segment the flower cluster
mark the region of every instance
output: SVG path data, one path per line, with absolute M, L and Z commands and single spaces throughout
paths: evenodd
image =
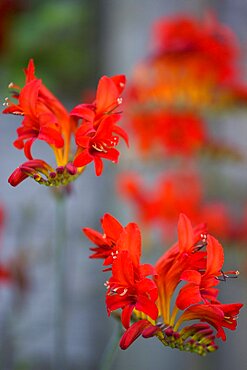
M 160 231 L 164 240 L 169 240 L 173 236 L 179 214 L 183 212 L 190 218 L 193 224 L 198 224 L 202 218 L 206 222 L 209 232 L 229 243 L 237 242 L 239 246 L 246 244 L 247 236 L 247 205 L 245 200 L 243 202 L 239 216 L 233 215 L 231 203 L 225 200 L 219 199 L 205 199 L 206 190 L 204 182 L 198 172 L 187 167 L 186 170 L 175 170 L 160 174 L 150 185 L 146 184 L 144 177 L 139 175 L 135 172 L 126 172 L 119 175 L 117 180 L 117 189 L 120 196 L 127 200 L 133 209 L 139 222 L 148 230 L 153 226 Z
M 174 229 L 176 225 L 179 214 L 183 211 L 196 225 L 202 219 L 206 221 L 209 231 L 218 237 L 230 240 L 237 237 L 237 233 L 240 232 L 240 224 L 236 226 L 233 218 L 232 218 L 230 209 L 225 202 L 218 200 L 205 200 L 205 190 L 203 180 L 196 171 L 187 169 L 185 170 L 168 171 L 164 174 L 160 174 L 152 183 L 150 187 L 146 185 L 142 177 L 138 176 L 135 172 L 127 173 L 122 173 L 118 178 L 118 191 L 121 197 L 125 197 L 136 211 L 138 219 L 147 227 L 155 225 L 161 230 L 164 237 L 174 234 Z
M 106 282 L 106 303 L 108 315 L 117 310 L 121 310 L 121 320 L 125 331 L 120 340 L 120 347 L 125 350 L 141 335 L 145 338 L 156 337 L 166 346 L 204 355 L 217 349 L 215 338 L 226 340 L 225 328 L 235 330 L 237 323 L 237 316 L 242 306 L 241 303 L 222 304 L 218 299 L 218 291 L 217 287 L 220 281 L 225 280 L 229 277 L 238 277 L 238 271 L 223 272 L 224 255 L 222 246 L 214 237 L 208 234 L 203 224 L 193 228 L 189 219 L 184 214 L 180 215 L 178 223 L 178 240 L 157 262 L 155 266 L 140 263 L 141 251 L 141 235 L 137 224 L 131 223 L 124 227 L 111 215 L 105 214 L 101 221 L 103 233 L 87 228 L 83 228 L 85 235 L 97 246 L 92 248 L 93 254 L 90 258 L 102 258 L 107 271 L 111 272 L 111 276 Z
M 19 115 L 23 117 L 21 125 L 17 130 L 18 138 L 13 142 L 16 148 L 24 151 L 27 161 L 19 166 L 12 174 L 9 179 L 10 184 L 16 186 L 29 176 L 37 182 L 49 186 L 55 186 L 66 185 L 77 178 L 82 172 L 87 164 L 94 162 L 97 176 L 101 175 L 103 168 L 103 159 L 108 159 L 115 163 L 118 162 L 119 153 L 116 148 L 120 135 L 128 143 L 127 133 L 117 125 L 122 113 L 118 109 L 122 102 L 121 94 L 125 86 L 125 75 L 119 75 L 112 77 L 103 76 L 99 81 L 95 101 L 91 104 L 80 104 L 74 107 L 70 113 L 66 109 L 60 102 L 35 75 L 35 68 L 32 58 L 25 70 L 25 86 L 21 88 L 13 83 L 9 84 L 14 102 L 7 98 L 5 100 L 3 113 Z M 54 152 L 56 163 L 56 169 L 42 159 L 33 157 L 32 152 L 33 143 L 38 140 L 45 141 Z M 71 143 L 73 137 L 75 142 L 75 149 Z
M 236 38 L 229 28 L 217 21 L 211 14 L 207 14 L 204 20 L 198 20 L 189 16 L 176 16 L 172 18 L 162 18 L 154 23 L 153 27 L 152 54 L 135 66 L 127 95 L 128 115 L 127 120 L 130 128 L 137 139 L 140 152 L 145 155 L 150 152 L 160 152 L 170 155 L 192 155 L 197 153 L 199 149 L 211 148 L 212 139 L 206 129 L 204 116 L 208 111 L 216 113 L 220 110 L 226 110 L 241 105 L 246 106 L 247 98 L 247 87 L 241 84 L 238 71 L 239 50 Z M 222 149 L 220 143 L 217 143 L 218 150 Z

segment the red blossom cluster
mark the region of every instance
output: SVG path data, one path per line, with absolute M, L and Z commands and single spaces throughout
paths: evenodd
M 18 149 L 23 150 L 28 161 L 19 166 L 12 174 L 9 179 L 10 184 L 15 186 L 28 177 L 32 177 L 35 181 L 48 186 L 54 186 L 65 185 L 76 178 L 90 162 L 94 162 L 97 176 L 101 175 L 103 168 L 103 159 L 108 159 L 115 163 L 118 162 L 119 153 L 116 148 L 120 135 L 128 143 L 127 133 L 117 125 L 121 117 L 121 113 L 118 109 L 122 102 L 121 94 L 125 86 L 125 75 L 120 75 L 112 77 L 103 76 L 99 81 L 95 101 L 91 104 L 81 104 L 74 107 L 70 113 L 66 109 L 60 102 L 35 75 L 34 61 L 31 59 L 25 72 L 26 80 L 23 89 L 11 82 L 9 86 L 12 90 L 12 96 L 15 102 L 11 101 L 7 98 L 4 103 L 6 107 L 2 113 L 19 115 L 23 117 L 21 125 L 17 130 L 18 136 L 13 145 Z M 57 168 L 55 169 L 40 158 L 33 158 L 31 150 L 35 141 L 44 140 L 54 152 Z M 76 148 L 73 151 L 72 138 L 74 138 Z
M 238 271 L 223 272 L 224 255 L 222 246 L 214 237 L 208 234 L 203 225 L 192 228 L 191 222 L 184 214 L 180 214 L 178 225 L 178 242 L 162 255 L 154 266 L 147 264 L 141 264 L 141 234 L 137 224 L 131 223 L 124 227 L 110 214 L 105 214 L 101 221 L 103 233 L 87 228 L 83 228 L 84 234 L 97 246 L 92 248 L 93 254 L 90 258 L 100 258 L 104 260 L 103 265 L 109 267 L 105 270 L 111 272 L 111 276 L 106 282 L 106 303 L 108 315 L 117 310 L 121 309 L 121 322 L 126 330 L 120 341 L 120 347 L 125 350 L 141 335 L 145 338 L 156 336 L 164 345 L 204 355 L 217 349 L 215 342 L 215 337 L 226 340 L 225 328 L 235 330 L 237 323 L 237 316 L 242 306 L 240 303 L 222 304 L 218 299 L 218 289 L 216 288 L 221 280 L 225 280 L 229 277 L 237 277 Z
M 183 170 L 171 171 L 161 175 L 149 186 L 145 185 L 144 181 L 141 177 L 134 173 L 123 173 L 118 178 L 118 189 L 120 194 L 130 200 L 131 204 L 135 207 L 139 220 L 147 226 L 158 225 L 164 233 L 169 234 L 169 230 L 173 231 L 175 225 L 178 217 L 181 212 L 187 214 L 194 223 L 199 223 L 202 219 L 206 221 L 210 232 L 224 238 L 228 236 L 231 231 L 230 212 L 224 202 L 216 201 L 204 201 L 204 191 L 202 181 L 199 175 L 195 171 Z
M 181 212 L 187 214 L 194 224 L 200 223 L 203 218 L 207 224 L 208 230 L 215 235 L 225 240 L 243 242 L 247 241 L 246 223 L 247 225 L 246 209 L 242 216 L 236 217 L 232 212 L 230 205 L 222 200 L 206 200 L 204 185 L 203 181 L 197 172 L 188 170 L 169 171 L 161 175 L 149 185 L 145 184 L 144 179 L 135 173 L 123 173 L 117 177 L 118 192 L 121 196 L 127 199 L 136 213 L 138 220 L 148 228 L 155 226 L 160 230 L 165 240 L 169 239 L 174 233 L 178 217 Z
M 135 66 L 126 99 L 127 124 L 135 137 L 137 147 L 143 155 L 158 153 L 169 155 L 196 155 L 200 149 L 213 150 L 216 144 L 218 152 L 228 150 L 234 153 L 234 149 L 215 141 L 208 132 L 205 121 L 205 115 L 208 111 L 216 113 L 220 110 L 228 110 L 236 106 L 246 105 L 247 99 L 247 87 L 241 83 L 239 71 L 239 50 L 236 38 L 230 29 L 217 21 L 213 14 L 207 14 L 203 20 L 197 20 L 189 16 L 184 15 L 160 19 L 153 24 L 153 49 L 150 56 Z

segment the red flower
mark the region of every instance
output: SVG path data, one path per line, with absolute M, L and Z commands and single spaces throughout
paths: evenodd
M 167 112 L 167 114 L 164 113 L 162 120 L 159 120 L 157 126 L 157 130 L 159 133 L 161 142 L 164 146 L 165 151 L 170 155 L 178 154 L 181 155 L 191 155 L 200 149 L 205 145 L 207 141 L 205 124 L 202 119 L 195 114 L 190 112 Z
M 218 276 L 222 275 L 221 274 L 222 268 L 224 261 L 223 248 L 216 239 L 209 235 L 207 238 L 207 244 L 206 248 L 207 252 L 207 264 L 205 272 L 202 274 L 201 272 L 194 270 L 185 270 L 181 275 L 180 279 L 189 282 L 182 288 L 181 288 L 178 296 L 176 300 L 176 304 L 179 309 L 183 310 L 193 304 L 202 302 L 209 303 L 215 303 L 219 291 L 213 287 L 219 284 Z
M 45 161 L 37 159 L 33 159 L 24 163 L 16 169 L 15 170 L 10 176 L 8 180 L 9 183 L 14 187 L 18 185 L 23 181 L 30 176 L 35 178 L 36 180 L 40 180 L 41 178 L 40 172 L 41 173 L 48 176 L 49 170 L 52 171 L 52 169 Z
M 78 146 L 78 150 L 79 154 L 77 154 L 74 160 L 73 164 L 77 167 L 81 167 L 86 165 L 93 161 L 95 165 L 95 171 L 97 176 L 100 176 L 103 170 L 103 165 L 102 158 L 110 160 L 114 163 L 118 163 L 119 152 L 114 148 L 118 143 L 119 139 L 117 136 L 113 136 L 112 134 L 115 122 L 118 117 L 116 114 L 115 116 L 105 117 L 101 122 L 96 131 L 91 124 L 87 124 L 83 123 L 78 129 L 76 133 L 76 143 Z
M 119 114 L 114 111 L 122 104 L 122 99 L 120 96 L 122 93 L 126 83 L 126 79 L 124 75 L 120 75 L 111 77 L 103 76 L 99 82 L 96 94 L 96 100 L 91 104 L 82 104 L 78 105 L 71 111 L 71 115 L 75 116 L 94 123 L 94 128 L 97 128 L 102 118 L 104 118 L 106 115 Z
M 239 158 L 239 150 L 219 142 L 215 143 L 209 136 L 206 130 L 204 121 L 205 112 L 219 112 L 219 110 L 228 110 L 246 103 L 247 93 L 247 87 L 241 84 L 239 71 L 238 48 L 235 36 L 227 26 L 218 22 L 211 14 L 200 20 L 184 15 L 167 18 L 163 18 L 154 23 L 154 35 L 152 43 L 153 53 L 137 64 L 134 70 L 126 100 L 129 114 L 127 123 L 135 138 L 141 155 L 151 154 L 152 158 L 159 159 L 163 153 L 170 155 L 190 156 L 201 154 L 201 149 L 208 150 L 212 155 L 227 154 Z
M 24 116 L 21 127 L 17 128 L 18 138 L 13 144 L 19 149 L 24 149 L 26 155 L 28 159 L 33 159 L 30 150 L 33 142 L 37 139 L 46 141 L 48 144 L 57 148 L 62 148 L 64 145 L 64 141 L 62 133 L 62 121 L 64 126 L 66 125 L 66 121 L 69 121 L 69 115 L 59 102 L 42 84 L 41 80 L 36 78 L 34 74 L 34 65 L 32 60 L 30 60 L 26 73 L 26 83 L 19 93 L 14 92 L 13 97 L 19 100 L 17 105 L 7 100 L 8 106 L 4 109 L 3 113 L 9 113 Z M 10 87 L 16 88 L 16 86 L 10 83 Z
M 238 51 L 238 45 L 234 34 L 226 25 L 220 24 L 212 14 L 207 14 L 202 21 L 191 17 L 183 15 L 168 19 L 168 18 L 161 19 L 154 24 L 154 40 L 156 44 L 156 52 L 158 55 L 167 54 L 172 56 L 179 55 L 185 59 L 192 55 L 196 58 L 202 57 L 201 64 L 204 58 L 205 67 L 207 66 L 207 71 L 211 68 L 217 75 L 218 80 L 224 80 L 235 76 L 235 61 Z
M 125 197 L 130 201 L 132 206 L 136 211 L 139 220 L 144 223 L 146 228 L 154 225 L 159 228 L 165 240 L 169 239 L 173 235 L 180 212 L 185 213 L 194 223 L 198 223 L 201 219 L 205 220 L 209 231 L 219 237 L 226 239 L 232 237 L 232 226 L 235 222 L 231 218 L 230 211 L 225 203 L 221 202 L 204 201 L 204 190 L 202 181 L 197 173 L 188 169 L 187 167 L 186 171 L 169 171 L 155 180 L 148 188 L 141 178 L 134 173 L 120 174 L 117 184 L 120 196 Z
M 128 328 L 133 310 L 135 309 L 151 317 L 154 321 L 158 315 L 158 310 L 155 302 L 157 299 L 157 287 L 153 281 L 141 275 L 139 271 L 135 269 L 130 257 L 128 251 L 121 251 L 118 256 L 113 262 L 112 269 L 112 276 L 107 283 L 107 291 L 106 302 L 108 314 L 117 309 L 122 308 L 122 322 L 124 327 Z
M 108 314 L 117 309 L 122 307 L 122 322 L 124 327 L 128 328 L 132 313 L 134 308 L 139 311 L 149 316 L 154 320 L 157 318 L 158 310 L 155 302 L 158 296 L 155 282 L 145 277 L 154 273 L 152 266 L 147 264 L 141 265 L 140 263 L 141 247 L 141 238 L 139 229 L 136 224 L 130 222 L 120 235 L 116 248 L 115 258 L 113 259 L 112 268 L 112 276 L 106 283 L 107 289 L 106 302 Z
M 5 266 L 1 264 L 0 265 L 0 280 L 1 284 L 3 282 L 7 282 L 7 283 L 12 281 L 12 277 L 13 278 L 10 270 Z
M 226 338 L 224 327 L 235 331 L 237 323 L 237 316 L 242 306 L 240 303 L 222 304 L 217 300 L 218 291 L 215 287 L 220 281 L 229 277 L 236 277 L 239 272 L 231 271 L 224 274 L 222 267 L 224 259 L 222 246 L 211 236 L 205 234 L 205 227 L 200 225 L 193 229 L 189 219 L 181 213 L 178 224 L 178 241 L 159 259 L 154 269 L 151 265 L 140 265 L 141 249 L 141 239 L 140 232 L 136 224 L 130 223 L 118 233 L 114 233 L 114 254 L 112 260 L 112 275 L 106 283 L 107 290 L 106 295 L 106 302 L 108 314 L 116 310 L 122 310 L 121 318 L 123 326 L 127 329 L 120 340 L 120 348 L 125 349 L 141 335 L 145 338 L 156 336 L 165 345 L 182 350 L 194 352 L 202 355 L 216 350 L 215 336 L 225 340 Z M 178 291 L 178 287 L 181 281 L 187 281 L 186 285 Z M 185 322 L 197 320 L 197 323 L 193 323 L 186 326 Z M 177 299 L 173 296 L 178 292 Z M 98 244 L 98 237 L 94 238 Z M 213 333 L 216 328 L 216 335 Z
M 90 105 L 83 104 L 74 108 L 71 116 L 59 101 L 35 75 L 34 61 L 31 59 L 25 72 L 25 86 L 22 88 L 12 83 L 8 86 L 14 90 L 12 94 L 15 103 L 6 98 L 4 114 L 14 114 L 23 116 L 23 121 L 17 131 L 18 137 L 14 142 L 15 148 L 24 149 L 24 153 L 29 161 L 24 163 L 16 169 L 10 177 L 9 181 L 14 187 L 28 177 L 32 177 L 36 182 L 49 186 L 65 186 L 76 179 L 83 171 L 86 165 L 94 161 L 97 176 L 101 174 L 103 169 L 102 157 L 117 163 L 119 154 L 115 148 L 121 135 L 128 145 L 128 137 L 125 131 L 116 125 L 122 114 L 114 111 L 121 103 L 120 95 L 125 85 L 125 77 L 121 75 L 110 78 L 103 76 L 99 83 L 95 102 Z M 41 159 L 33 158 L 31 152 L 32 145 L 37 140 L 43 140 L 51 147 L 54 153 L 57 167 L 54 169 Z M 77 144 L 76 152 L 72 154 L 71 145 L 72 134 Z M 83 119 L 79 129 L 75 116 Z
M 88 238 L 98 247 L 94 248 L 89 249 L 94 252 L 89 258 L 100 258 L 104 259 L 104 265 L 112 264 L 113 260 L 113 257 L 116 251 L 116 244 L 123 230 L 123 226 L 112 216 L 110 214 L 106 214 L 101 218 L 101 223 L 103 231 L 103 234 L 102 234 L 95 230 L 88 228 L 83 228 L 83 231 Z
M 80 167 L 94 161 L 96 174 L 97 176 L 101 175 L 103 168 L 102 158 L 110 160 L 114 163 L 118 162 L 119 153 L 115 148 L 119 141 L 119 136 L 123 138 L 128 145 L 128 137 L 125 131 L 116 124 L 121 119 L 121 113 L 116 111 L 116 110 L 122 102 L 122 98 L 119 96 L 122 92 L 125 85 L 125 77 L 122 75 L 112 77 L 103 76 L 100 80 L 98 85 L 95 102 L 92 104 L 81 104 L 75 107 L 71 112 L 71 116 L 82 118 L 82 122 L 76 132 L 76 143 L 78 147 L 77 153 L 73 162 L 76 167 Z
M 239 312 L 243 305 L 239 303 L 234 303 L 232 304 L 216 304 L 212 305 L 208 304 L 202 305 L 194 305 L 188 308 L 183 314 L 178 321 L 177 326 L 183 321 L 198 319 L 198 317 L 202 321 L 206 321 L 215 327 L 217 331 L 217 337 L 221 338 L 224 342 L 226 339 L 226 335 L 224 331 L 223 326 L 231 330 L 235 330 L 237 325 L 237 319 Z

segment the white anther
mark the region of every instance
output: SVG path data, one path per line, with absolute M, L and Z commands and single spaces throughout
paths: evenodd
M 123 296 L 127 293 L 128 289 L 126 288 L 124 288 L 124 291 L 118 295 L 122 297 Z
M 91 146 L 97 151 L 107 153 L 107 149 L 106 151 L 102 145 L 96 146 L 98 145 L 94 144 Z
M 119 105 L 122 104 L 122 98 L 119 97 L 117 100 L 117 102 Z

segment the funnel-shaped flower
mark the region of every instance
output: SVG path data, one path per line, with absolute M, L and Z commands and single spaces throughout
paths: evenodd
M 185 215 L 181 213 L 178 224 L 178 241 L 159 259 L 154 267 L 148 264 L 144 265 L 140 264 L 141 250 L 141 239 L 140 232 L 136 224 L 130 223 L 124 228 L 119 227 L 119 223 L 112 217 L 112 225 L 116 227 L 112 245 L 114 249 L 112 261 L 111 276 L 106 282 L 106 302 L 108 314 L 116 310 L 121 310 L 121 322 L 126 329 L 120 341 L 120 347 L 125 350 L 141 335 L 146 338 L 155 336 L 166 346 L 196 353 L 203 355 L 216 350 L 215 338 L 227 339 L 224 329 L 236 330 L 237 316 L 242 306 L 241 303 L 222 304 L 218 300 L 218 289 L 215 288 L 220 282 L 228 277 L 237 277 L 238 271 L 223 272 L 222 268 L 224 260 L 223 249 L 220 243 L 211 235 L 207 235 L 205 226 L 201 225 L 193 228 L 189 220 Z M 103 237 L 98 235 L 96 231 L 86 231 L 86 235 L 97 245 L 101 245 Z M 109 240 L 110 232 L 108 228 L 107 234 L 103 234 L 105 240 Z M 180 286 L 184 281 L 186 285 Z M 110 217 L 105 215 L 103 219 Z M 111 223 L 107 223 L 110 228 Z
M 4 113 L 19 115 L 23 117 L 21 125 L 17 130 L 18 136 L 13 145 L 18 149 L 23 149 L 28 162 L 24 163 L 12 173 L 9 179 L 10 184 L 15 186 L 28 177 L 32 177 L 36 182 L 49 186 L 58 186 L 65 185 L 74 180 L 80 175 L 87 164 L 94 160 L 97 175 L 101 175 L 103 168 L 102 158 L 108 159 L 117 164 L 119 153 L 116 149 L 120 135 L 128 143 L 127 133 L 116 124 L 121 118 L 121 112 L 113 112 L 121 102 L 120 95 L 125 85 L 125 76 L 119 76 L 109 77 L 105 76 L 100 79 L 95 102 L 91 104 L 83 104 L 74 108 L 70 114 L 60 102 L 35 75 L 34 61 L 31 59 L 25 72 L 26 80 L 23 89 L 12 83 L 8 86 L 13 90 L 12 94 L 13 102 L 6 97 Z M 55 169 L 40 158 L 33 158 L 32 148 L 36 140 L 45 141 L 54 153 L 56 164 Z M 74 139 L 76 145 L 75 152 L 70 142 Z M 81 119 L 80 124 L 77 119 Z

